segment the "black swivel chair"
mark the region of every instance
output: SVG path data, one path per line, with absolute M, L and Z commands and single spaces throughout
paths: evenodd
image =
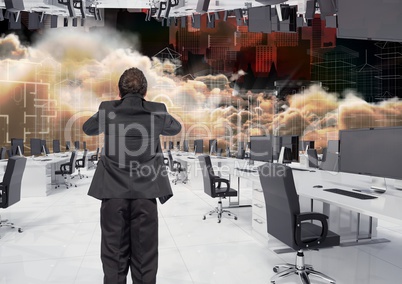
M 164 160 L 166 165 L 167 165 L 169 172 L 174 178 L 175 179 L 171 181 L 176 185 L 178 181 L 179 182 L 186 183 L 188 179 L 187 172 L 185 168 L 183 168 L 180 162 L 173 160 L 173 158 L 170 150 L 167 150 L 168 156 L 167 160 L 166 157 Z
M 6 170 L 4 175 L 3 180 L 0 184 L 0 208 L 7 208 L 12 205 L 20 201 L 21 197 L 21 184 L 23 175 L 25 168 L 26 162 L 26 158 L 18 156 L 14 156 L 9 158 L 7 163 Z M 0 227 L 5 226 L 10 226 L 11 228 L 15 228 L 14 223 L 12 223 L 7 220 L 0 220 Z M 18 232 L 23 232 L 22 228 L 18 228 Z
M 245 150 L 243 149 L 239 149 L 236 157 L 238 159 L 244 159 L 245 157 Z
M 70 177 L 70 179 L 73 177 L 71 177 L 75 170 L 75 165 L 77 157 L 76 151 L 72 151 L 71 153 L 70 160 L 68 163 L 61 164 L 60 166 L 60 170 L 55 172 L 56 175 L 60 175 L 64 177 L 64 181 L 63 185 L 65 185 L 67 189 L 68 187 L 74 185 L 70 182 L 69 184 L 67 181 L 67 177 Z M 56 188 L 60 187 L 60 184 L 56 184 Z M 77 185 L 75 185 L 73 186 L 77 187 Z
M 226 157 L 231 157 L 231 152 L 229 147 L 226 147 L 226 151 L 225 149 L 226 153 Z
M 60 141 L 56 139 L 57 140 L 53 140 L 53 153 L 60 153 Z
M 88 178 L 88 176 L 86 175 L 82 175 L 80 171 L 81 168 L 85 168 L 86 166 L 87 160 L 86 156 L 87 156 L 88 151 L 86 148 L 83 153 L 83 157 L 79 159 L 76 159 L 75 166 L 75 167 L 78 171 L 77 177 L 78 176 L 81 180 L 84 177 Z M 74 178 L 75 176 L 71 177 Z
M 96 167 L 99 156 L 99 149 L 100 151 L 99 147 L 98 147 L 95 154 L 92 154 L 88 159 L 88 168 Z
M 215 175 L 213 169 L 210 157 L 209 155 L 200 155 L 199 158 L 200 165 L 202 170 L 204 187 L 204 192 L 213 198 L 219 198 L 218 205 L 215 209 L 206 213 L 203 218 L 205 220 L 207 214 L 211 215 L 217 212 L 218 219 L 218 223 L 220 223 L 223 214 L 226 213 L 229 217 L 233 216 L 235 220 L 237 220 L 237 216 L 228 210 L 223 210 L 222 205 L 222 198 L 233 196 L 233 197 L 237 196 L 237 190 L 230 188 L 230 183 L 228 179 L 221 178 L 220 176 Z M 226 184 L 226 187 L 221 187 L 221 183 Z
M 296 274 L 301 278 L 301 282 L 305 284 L 310 283 L 309 279 L 309 275 L 317 277 L 335 284 L 335 280 L 313 269 L 312 265 L 305 265 L 303 250 L 335 246 L 339 245 L 341 237 L 328 229 L 327 216 L 321 213 L 309 212 L 300 212 L 299 197 L 297 194 L 291 168 L 280 164 L 276 164 L 266 163 L 258 168 L 265 201 L 267 218 L 267 232 L 271 235 L 287 245 L 297 251 L 295 264 L 288 264 L 290 263 L 276 265 L 273 270 L 278 273 L 270 279 L 272 284 L 279 280 L 288 276 Z M 317 221 L 321 224 L 317 225 Z

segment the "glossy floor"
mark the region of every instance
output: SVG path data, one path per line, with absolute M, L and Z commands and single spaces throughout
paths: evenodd
M 175 196 L 167 204 L 159 206 L 160 228 L 160 253 L 158 279 L 159 284 L 221 283 L 238 284 L 267 284 L 273 274 L 272 268 L 275 264 L 285 262 L 294 262 L 295 253 L 276 254 L 273 249 L 286 247 L 272 238 L 267 242 L 260 242 L 251 229 L 251 207 L 230 209 L 239 216 L 238 220 L 224 219 L 219 225 L 212 216 L 202 221 L 202 215 L 216 205 L 216 201 L 203 193 L 202 184 L 173 185 Z M 99 257 L 100 239 L 99 216 L 99 201 L 86 195 L 91 178 L 76 181 L 78 188 L 54 190 L 52 194 L 46 197 L 26 198 L 9 208 L 1 211 L 3 218 L 8 218 L 24 228 L 23 234 L 6 227 L 0 228 L 0 284 L 59 283 L 102 283 L 101 263 Z M 385 284 L 402 282 L 402 227 L 380 222 L 379 237 L 388 238 L 391 242 L 382 244 L 335 248 L 306 252 L 306 262 L 313 265 L 318 270 L 336 279 L 338 283 Z M 243 187 L 241 202 L 251 203 L 251 191 Z M 300 283 L 295 276 L 279 283 Z M 324 283 L 313 279 L 313 283 Z M 94 172 L 88 171 L 90 177 Z

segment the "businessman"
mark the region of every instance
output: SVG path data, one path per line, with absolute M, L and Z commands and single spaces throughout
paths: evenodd
M 125 284 L 129 268 L 131 272 L 133 283 L 144 284 L 156 283 L 156 277 L 158 265 L 158 234 L 157 197 L 162 204 L 173 195 L 163 160 L 163 156 L 160 144 L 160 135 L 177 135 L 181 129 L 181 124 L 168 113 L 164 104 L 146 101 L 147 81 L 142 71 L 136 68 L 130 68 L 121 75 L 118 84 L 121 100 L 105 101 L 100 104 L 98 112 L 86 121 L 83 126 L 83 131 L 88 135 L 97 135 L 104 133 L 104 152 L 99 161 L 88 194 L 93 197 L 102 200 L 100 212 L 101 216 L 101 257 L 104 274 L 104 284 Z

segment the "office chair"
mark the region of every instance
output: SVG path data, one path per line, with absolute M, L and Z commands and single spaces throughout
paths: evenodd
M 74 146 L 75 150 L 80 150 L 80 141 L 74 141 Z
M 22 179 L 26 164 L 26 158 L 18 156 L 14 156 L 9 158 L 7 163 L 6 170 L 4 175 L 3 180 L 0 184 L 0 208 L 7 208 L 12 205 L 20 201 L 21 197 L 21 185 Z M 6 220 L 0 220 L 0 227 L 8 226 L 15 229 L 15 224 Z M 17 232 L 21 233 L 23 230 L 19 227 Z
M 7 148 L 5 147 L 1 147 L 0 150 L 0 159 L 6 159 Z
M 177 182 L 181 182 L 184 184 L 186 183 L 188 179 L 187 172 L 185 168 L 182 168 L 181 163 L 177 161 L 174 161 L 170 150 L 167 150 L 168 156 L 167 160 L 166 157 L 164 160 L 169 172 L 174 178 L 172 181 L 176 186 Z
M 226 157 L 231 157 L 231 152 L 229 147 L 226 147 Z
M 55 172 L 56 175 L 60 175 L 64 178 L 64 182 L 63 185 L 65 185 L 68 190 L 69 186 L 73 186 L 73 185 L 71 182 L 69 184 L 66 180 L 69 175 L 71 181 L 72 175 L 75 171 L 75 165 L 77 157 L 76 155 L 76 151 L 72 151 L 71 153 L 70 160 L 68 163 L 61 164 L 60 166 L 60 170 Z M 60 187 L 60 184 L 56 184 L 56 188 Z M 78 185 L 74 185 L 76 188 L 77 186 Z
M 86 175 L 82 175 L 80 171 L 81 168 L 85 168 L 86 166 L 86 162 L 87 158 L 86 158 L 88 150 L 86 148 L 83 153 L 83 157 L 79 159 L 76 159 L 75 164 L 75 168 L 78 169 L 78 174 L 75 176 L 78 176 L 81 180 L 84 177 L 88 178 L 88 176 Z M 72 178 L 76 177 L 74 176 L 70 177 Z
M 99 150 L 100 150 L 98 146 L 96 152 L 96 153 L 91 155 L 88 159 L 88 168 L 96 167 L 99 155 Z
M 267 220 L 267 232 L 271 235 L 287 245 L 297 251 L 296 260 L 294 265 L 288 263 L 275 265 L 273 270 L 278 273 L 271 278 L 271 283 L 275 283 L 279 280 L 288 276 L 298 274 L 303 284 L 310 284 L 309 275 L 318 277 L 331 283 L 335 283 L 335 280 L 313 269 L 312 265 L 305 265 L 303 250 L 335 246 L 339 245 L 341 237 L 328 229 L 327 216 L 323 214 L 314 212 L 300 212 L 299 197 L 297 194 L 291 168 L 287 166 L 279 164 L 266 163 L 258 168 L 260 180 L 265 200 Z M 313 221 L 319 221 L 320 225 L 315 224 Z
M 244 159 L 245 157 L 245 150 L 243 149 L 239 149 L 236 157 L 238 159 Z
M 65 147 L 66 153 L 68 150 L 69 152 L 71 148 L 71 144 L 70 141 L 66 141 Z
M 316 149 L 308 149 L 307 151 L 308 165 L 309 167 L 318 168 L 319 166 L 319 161 Z
M 237 220 L 237 216 L 228 210 L 223 210 L 222 205 L 222 198 L 233 196 L 233 197 L 237 196 L 237 190 L 230 188 L 230 183 L 228 179 L 225 179 L 215 175 L 213 169 L 210 157 L 209 155 L 200 155 L 199 158 L 200 165 L 202 170 L 204 187 L 204 192 L 213 198 L 218 197 L 218 206 L 213 210 L 206 213 L 203 217 L 204 221 L 207 214 L 211 215 L 217 212 L 218 222 L 220 224 L 223 213 L 226 213 L 229 217 L 233 216 L 235 221 Z M 221 188 L 222 183 L 226 184 L 226 187 Z

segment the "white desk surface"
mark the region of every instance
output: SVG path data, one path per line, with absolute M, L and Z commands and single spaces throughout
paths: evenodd
M 324 171 L 317 169 L 306 169 L 309 171 L 302 171 L 296 170 L 292 171 L 298 193 L 302 197 L 317 200 L 369 216 L 400 225 L 402 225 L 402 190 L 399 190 L 394 187 L 394 180 L 390 179 L 386 179 L 387 185 L 387 189 L 385 193 L 378 193 L 370 190 L 371 180 L 371 176 L 358 175 L 345 173 Z M 264 162 L 254 162 L 254 165 L 248 165 L 248 160 L 241 160 L 233 158 L 219 158 L 211 156 L 211 162 L 215 165 L 220 162 L 220 169 L 225 171 L 225 165 L 230 173 L 243 178 L 246 178 L 255 182 L 259 182 L 259 177 L 258 172 L 248 172 L 236 170 L 236 168 L 251 168 L 255 169 Z M 377 196 L 375 199 L 359 199 L 339 194 L 328 192 L 323 189 L 336 188 L 348 190 L 357 189 L 363 190 L 361 193 Z M 196 155 L 194 159 L 188 159 L 187 156 L 194 156 L 191 154 L 182 154 L 178 156 L 173 152 L 174 159 L 183 160 L 193 165 L 198 165 L 198 159 Z M 296 163 L 288 165 L 293 168 L 302 168 L 300 164 Z M 313 185 L 321 185 L 323 188 L 314 188 Z

